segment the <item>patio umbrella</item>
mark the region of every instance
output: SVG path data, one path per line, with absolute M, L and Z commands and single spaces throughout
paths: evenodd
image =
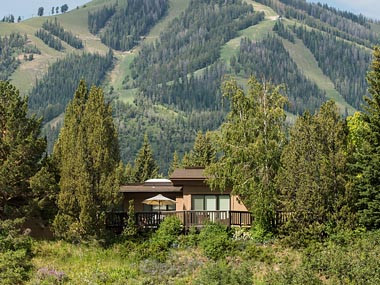
M 149 205 L 159 205 L 159 212 L 160 210 L 161 205 L 173 205 L 177 202 L 160 194 L 159 194 L 155 196 L 144 200 L 142 203 Z

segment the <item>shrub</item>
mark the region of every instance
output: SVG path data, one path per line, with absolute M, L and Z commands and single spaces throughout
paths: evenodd
M 126 220 L 126 225 L 124 229 L 122 234 L 124 238 L 132 238 L 136 236 L 137 234 L 137 227 L 135 223 L 134 201 L 135 200 L 129 200 L 128 217 L 127 222 Z
M 159 228 L 152 236 L 149 240 L 142 243 L 138 248 L 138 252 L 137 256 L 141 259 L 150 258 L 156 259 L 163 262 L 166 259 L 168 251 L 171 247 L 175 245 L 182 230 L 182 226 L 180 220 L 175 216 L 169 216 L 164 219 Z
M 192 226 L 189 230 L 187 234 L 181 235 L 179 238 L 179 246 L 183 248 L 192 247 L 194 247 L 198 245 L 199 239 L 199 235 L 198 235 L 196 227 Z
M 12 284 L 21 284 L 28 279 L 29 270 L 31 269 L 31 240 L 29 236 L 25 234 L 24 235 L 20 234 L 20 226 L 23 221 L 19 219 L 17 220 L 10 220 L 0 221 L 0 279 L 2 285 Z
M 277 271 L 271 270 L 265 277 L 265 284 L 288 285 L 296 285 L 305 284 L 312 285 L 323 284 L 321 280 L 311 271 L 304 268 L 305 267 L 300 267 L 292 268 L 288 263 Z
M 202 285 L 206 284 L 211 285 L 249 285 L 253 284 L 252 274 L 246 264 L 241 264 L 239 267 L 235 268 L 221 261 L 219 262 L 210 262 L 207 266 L 203 267 L 196 278 L 192 284 L 197 285 Z
M 199 235 L 199 245 L 203 252 L 205 256 L 213 260 L 217 260 L 228 255 L 233 247 L 233 244 L 231 240 L 228 235 L 227 227 L 219 224 L 213 223 L 207 223 L 201 231 Z

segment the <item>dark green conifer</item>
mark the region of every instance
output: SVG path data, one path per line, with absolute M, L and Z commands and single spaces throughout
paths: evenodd
M 28 209 L 29 203 L 33 196 L 29 183 L 30 178 L 36 174 L 40 167 L 39 163 L 46 148 L 46 140 L 40 137 L 41 120 L 28 116 L 28 110 L 27 99 L 21 97 L 18 90 L 8 82 L 0 81 L 0 218 L 9 218 L 24 215 Z
M 215 148 L 211 140 L 211 134 L 207 132 L 204 136 L 201 131 L 199 131 L 195 140 L 193 148 L 189 154 L 184 162 L 184 166 L 197 167 L 205 167 L 211 163 L 215 162 L 216 152 Z
M 134 182 L 138 182 L 142 183 L 148 179 L 153 178 L 157 178 L 158 172 L 158 167 L 155 160 L 153 156 L 153 152 L 149 142 L 148 137 L 146 134 L 144 137 L 144 142 L 136 157 L 134 165 Z
M 358 154 L 356 167 L 358 172 L 356 176 L 356 185 L 359 192 L 358 209 L 359 207 L 359 222 L 369 229 L 380 228 L 380 47 L 375 47 L 374 56 L 370 71 L 367 76 L 371 98 L 364 98 L 368 105 L 365 109 L 363 116 L 363 120 L 367 124 L 368 130 L 365 139 L 364 148 Z
M 58 214 L 55 219 L 54 224 L 57 235 L 67 238 L 95 236 L 99 236 L 105 229 L 105 213 L 117 203 L 118 188 L 120 179 L 119 171 L 119 155 L 117 133 L 114 125 L 110 106 L 104 103 L 103 91 L 99 88 L 93 87 L 88 91 L 86 84 L 82 79 L 76 92 L 73 100 L 68 106 L 65 116 L 64 124 L 54 149 L 54 156 L 57 160 L 60 173 L 60 192 L 58 198 Z
M 323 105 L 317 114 L 313 116 L 307 113 L 297 119 L 295 124 L 290 131 L 290 141 L 284 149 L 281 159 L 282 166 L 277 177 L 277 187 L 281 195 L 280 198 L 282 209 L 293 214 L 294 230 L 302 230 L 314 223 L 324 224 L 328 222 L 334 222 L 341 218 L 340 212 L 346 205 L 346 194 L 345 190 L 346 182 L 347 157 L 346 144 L 346 132 L 345 123 L 341 117 L 337 108 L 332 100 Z

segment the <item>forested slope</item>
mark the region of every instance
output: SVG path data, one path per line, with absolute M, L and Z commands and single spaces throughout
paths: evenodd
M 50 147 L 56 136 L 63 112 L 80 77 L 91 83 L 102 84 L 106 91 L 107 100 L 112 101 L 115 119 L 120 134 L 121 155 L 124 162 L 131 162 L 141 145 L 143 136 L 147 133 L 151 141 L 162 171 L 166 172 L 174 150 L 179 151 L 180 156 L 190 148 L 198 130 L 204 131 L 218 128 L 229 107 L 221 101 L 220 82 L 226 76 L 234 76 L 243 87 L 251 74 L 268 79 L 277 84 L 285 83 L 285 92 L 289 98 L 288 112 L 299 114 L 307 110 L 313 111 L 329 98 L 337 99 L 343 116 L 361 108 L 362 96 L 366 94 L 365 74 L 371 58 L 371 49 L 380 39 L 380 25 L 371 19 L 324 5 L 309 3 L 303 0 L 205 0 L 141 0 L 94 0 L 67 13 L 53 17 L 38 17 L 17 23 L 0 23 L 0 35 L 2 39 L 0 62 L 0 73 L 3 79 L 10 79 L 25 95 L 30 94 L 31 111 L 44 116 Z M 10 49 L 5 39 L 12 33 L 21 35 L 24 43 Z M 34 34 L 41 29 L 45 35 L 41 40 Z M 43 42 L 43 38 L 50 39 L 51 44 Z M 113 53 L 107 53 L 111 46 Z M 57 51 L 55 45 L 61 45 Z

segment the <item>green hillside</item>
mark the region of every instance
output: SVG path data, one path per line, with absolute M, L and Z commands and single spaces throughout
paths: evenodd
M 346 89 L 344 82 L 352 81 L 352 77 L 343 78 L 339 70 L 326 70 L 327 50 L 317 53 L 311 48 L 314 44 L 323 45 L 334 38 L 335 42 L 352 48 L 355 53 L 371 54 L 370 47 L 377 43 L 380 33 L 380 25 L 369 20 L 367 26 L 314 4 L 305 5 L 303 0 L 286 1 L 282 0 L 245 0 L 240 2 L 208 0 L 201 3 L 196 0 L 168 0 L 169 8 L 162 18 L 158 19 L 131 49 L 125 51 L 113 50 L 114 59 L 113 64 L 100 79 L 108 99 L 114 103 L 115 118 L 120 126 L 121 145 L 127 148 L 122 155 L 124 162 L 131 161 L 140 145 L 143 134 L 147 132 L 156 151 L 165 147 L 164 157 L 160 157 L 159 165 L 165 170 L 176 147 L 181 155 L 188 150 L 197 131 L 217 128 L 224 116 L 224 112 L 220 105 L 219 83 L 227 75 L 233 75 L 244 87 L 251 72 L 238 62 L 241 55 L 241 42 L 247 38 L 255 45 L 262 46 L 263 41 L 269 36 L 280 38 L 295 73 L 299 73 L 318 88 L 318 94 L 324 94 L 324 100 L 331 99 L 335 100 L 343 114 L 352 114 L 360 104 L 360 100 L 346 95 L 352 91 Z M 8 36 L 13 33 L 19 33 L 27 36 L 27 44 L 37 47 L 41 54 L 33 54 L 33 60 L 23 60 L 23 52 L 15 53 L 20 63 L 9 78 L 26 96 L 30 93 L 38 80 L 47 80 L 48 68 L 58 60 L 65 61 L 68 54 L 98 53 L 105 56 L 110 48 L 101 42 L 100 35 L 117 17 L 107 16 L 105 27 L 95 34 L 90 33 L 88 25 L 88 15 L 116 4 L 121 7 L 130 0 L 94 0 L 69 12 L 55 16 L 36 17 L 17 23 L 8 23 L 0 22 L 0 37 Z M 55 18 L 66 31 L 78 37 L 83 43 L 84 49 L 75 49 L 62 40 L 64 50 L 58 51 L 49 47 L 35 35 L 45 21 Z M 52 147 L 62 116 L 57 113 L 57 117 L 52 119 L 44 128 Z M 313 38 L 307 42 L 296 34 L 295 29 L 303 26 L 309 32 L 321 33 L 318 40 Z M 219 21 L 214 27 L 211 19 L 195 19 L 189 22 L 186 18 L 190 13 L 207 15 Z M 359 64 L 361 70 L 366 68 L 365 56 L 359 60 L 347 63 L 347 71 Z M 273 30 L 275 25 L 283 25 L 286 33 L 290 35 L 290 40 Z M 161 138 L 164 130 L 172 133 L 168 139 L 174 146 L 165 146 Z M 314 109 L 300 97 L 296 102 L 305 102 L 297 110 Z M 351 83 L 357 95 L 363 93 L 359 87 L 362 82 Z M 130 114 L 121 113 L 135 108 L 141 116 Z M 316 15 L 303 8 L 309 5 L 320 14 Z M 226 12 L 226 17 L 217 18 L 225 8 L 235 12 Z M 185 138 L 177 139 L 182 128 L 186 130 Z M 211 34 L 202 38 L 206 29 L 214 29 Z M 331 68 L 335 68 L 339 63 L 330 58 Z M 289 121 L 294 120 L 292 110 L 288 109 Z M 319 20 L 318 15 L 323 15 L 332 21 Z M 176 48 L 172 50 L 168 42 L 175 43 Z M 53 98 L 48 111 L 55 107 Z M 138 128 L 139 132 L 131 131 L 132 126 Z M 256 74 L 260 77 L 260 68 L 256 68 Z M 308 89 L 306 96 L 314 96 Z M 212 10 L 219 5 L 219 9 L 216 13 Z M 264 15 L 263 19 L 258 18 L 260 13 Z M 225 33 L 223 37 L 218 37 L 219 33 Z M 181 126 L 174 131 L 174 125 Z M 282 63 L 273 61 L 273 65 Z M 318 100 L 312 104 L 321 104 Z M 265 64 L 258 62 L 258 67 Z M 227 19 L 231 15 L 236 18 Z

